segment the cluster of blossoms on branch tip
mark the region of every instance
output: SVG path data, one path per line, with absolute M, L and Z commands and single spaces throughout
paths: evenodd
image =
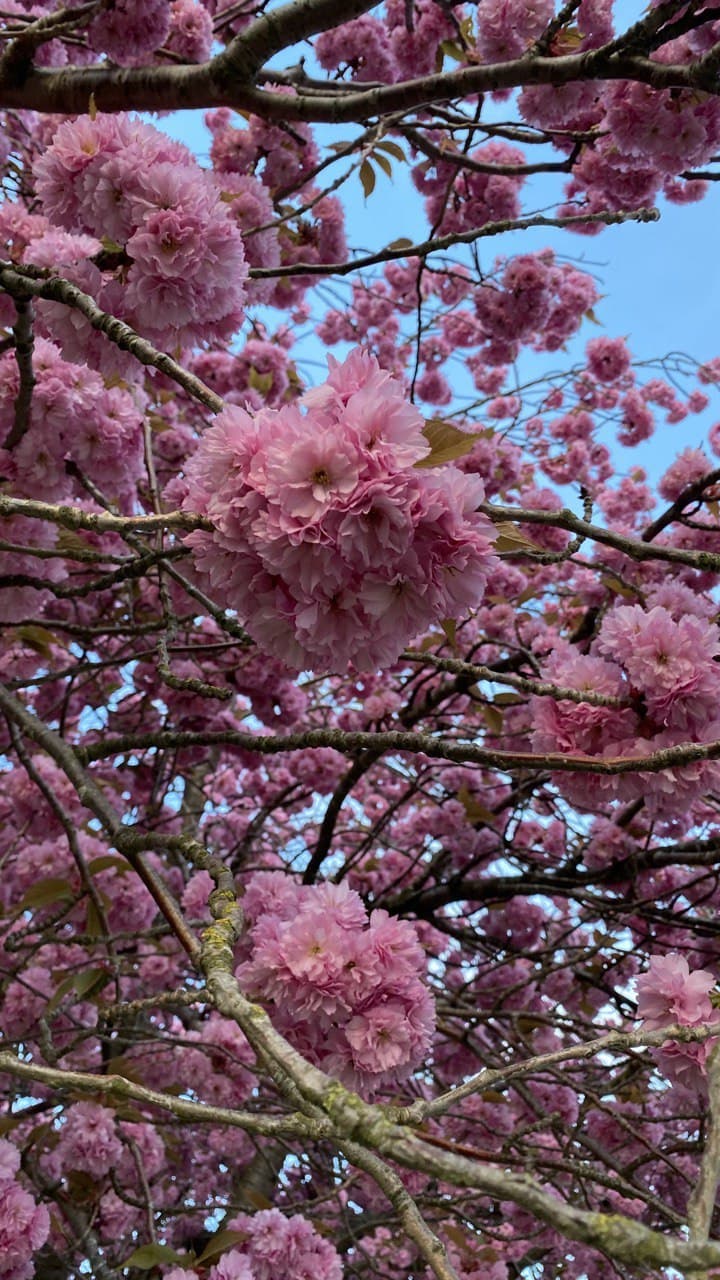
M 60 124 L 51 144 L 35 164 L 35 181 L 44 214 L 67 231 L 96 237 L 107 249 L 121 253 L 124 271 L 121 291 L 114 278 L 104 282 L 100 266 L 85 262 L 76 272 L 76 282 L 91 291 L 107 309 L 135 326 L 157 342 L 188 347 L 196 343 L 230 338 L 243 320 L 247 269 L 241 232 L 212 175 L 201 169 L 191 152 L 151 126 L 124 114 L 113 116 L 98 114 L 94 119 L 83 117 Z
M 686 957 L 676 953 L 651 956 L 648 971 L 637 978 L 638 999 L 637 1014 L 646 1030 L 655 1030 L 671 1024 L 692 1027 L 720 1022 L 720 1011 L 713 1007 L 710 995 L 716 985 L 716 979 L 708 970 L 700 969 L 691 971 Z M 718 1037 L 711 1037 L 703 1041 L 687 1043 L 672 1041 L 665 1045 L 658 1055 L 659 1066 L 670 1082 L 690 1092 L 704 1089 L 708 1060 L 718 1043 Z
M 544 666 L 544 676 L 562 686 L 607 696 L 608 706 L 540 697 L 533 700 L 533 744 L 538 751 L 559 751 L 607 758 L 625 756 L 642 757 L 668 746 L 716 741 L 720 735 L 718 704 L 720 697 L 720 633 L 703 600 L 671 585 L 648 594 L 647 607 L 621 604 L 609 610 L 588 654 L 581 654 L 570 644 L 559 644 Z M 676 809 L 680 795 L 687 804 L 720 781 L 720 765 L 711 759 L 656 772 L 603 777 L 565 775 L 557 780 L 564 794 L 581 807 L 596 808 L 599 792 L 609 798 L 632 801 L 642 796 L 651 813 L 662 816 Z
M 237 978 L 250 996 L 268 1006 L 276 1024 L 308 1058 L 347 1083 L 371 1091 L 404 1078 L 428 1055 L 435 1023 L 433 999 L 421 978 L 427 963 L 414 926 L 377 909 L 368 915 L 360 895 L 343 884 L 301 885 L 279 872 L 259 872 L 249 878 L 242 905 L 249 923 L 248 956 L 237 969 Z
M 254 415 L 228 405 L 205 434 L 187 469 L 183 509 L 205 515 L 215 527 L 187 535 L 198 573 L 217 601 L 234 610 L 263 649 L 295 667 L 342 671 L 350 661 L 359 669 L 392 665 L 408 642 L 440 620 L 457 617 L 480 603 L 497 560 L 492 551 L 492 525 L 476 509 L 485 496 L 481 480 L 452 466 L 416 468 L 430 452 L 420 413 L 407 401 L 401 385 L 381 370 L 375 358 L 356 349 L 341 365 L 332 360 L 327 383 L 305 394 L 300 404 Z
M 275 1209 L 260 1211 L 252 1215 L 239 1214 L 228 1220 L 227 1229 L 238 1236 L 238 1243 L 226 1252 L 208 1273 L 208 1280 L 289 1280 L 342 1280 L 343 1272 L 341 1261 L 335 1247 L 318 1233 L 307 1219 L 299 1215 L 287 1217 Z M 174 1267 L 165 1273 L 164 1280 L 197 1280 L 197 1271 L 181 1267 Z
M 31 1256 L 47 1241 L 50 1230 L 50 1216 L 45 1204 L 37 1205 L 31 1195 L 22 1185 L 17 1176 L 20 1168 L 20 1153 L 14 1145 L 5 1139 L 0 1139 L 0 1280 L 27 1280 L 35 1274 Z

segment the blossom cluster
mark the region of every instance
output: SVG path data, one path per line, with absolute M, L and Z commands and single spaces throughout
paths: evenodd
M 716 984 L 716 978 L 707 970 L 699 969 L 691 971 L 686 957 L 675 952 L 663 955 L 650 956 L 648 971 L 637 978 L 638 1003 L 637 1014 L 646 1030 L 655 1030 L 671 1024 L 692 1027 L 717 1022 L 720 1018 L 720 1013 L 713 1008 L 710 995 Z M 672 1041 L 665 1045 L 659 1055 L 660 1068 L 671 1082 L 690 1091 L 702 1090 L 709 1057 L 719 1040 L 715 1036 L 702 1041 L 684 1043 Z
M 46 1241 L 50 1232 L 50 1215 L 45 1205 L 37 1205 L 30 1194 L 20 1183 L 17 1177 L 20 1166 L 20 1152 L 8 1141 L 0 1138 L 0 1280 L 30 1280 L 36 1273 L 31 1257 Z
M 454 395 L 445 368 L 462 350 L 476 390 L 494 396 L 503 385 L 509 363 L 515 360 L 524 346 L 551 352 L 562 348 L 598 301 L 598 290 L 591 276 L 566 263 L 560 263 L 551 248 L 506 259 L 499 257 L 481 282 L 457 268 L 451 275 L 422 273 L 417 258 L 385 264 L 383 281 L 353 283 L 351 308 L 329 310 L 315 330 L 325 344 L 363 341 L 375 351 L 386 369 L 400 373 L 411 348 L 402 341 L 400 316 L 415 313 L 419 287 L 428 311 L 436 294 L 436 329 L 420 339 L 419 354 L 424 368 L 415 382 L 416 396 L 432 405 L 450 404 Z M 479 197 L 473 215 L 476 222 L 488 222 L 495 213 Z M 493 188 L 488 186 L 482 199 L 491 199 Z M 426 174 L 422 179 L 423 190 L 432 182 Z M 517 182 L 503 177 L 494 179 L 495 183 Z M 486 416 L 504 416 L 487 407 Z
M 685 743 L 715 741 L 720 730 L 717 707 L 720 696 L 720 633 L 697 600 L 696 612 L 688 612 L 687 593 L 674 594 L 670 588 L 650 596 L 647 609 L 640 605 L 617 605 L 608 612 L 588 655 L 579 653 L 569 644 L 558 644 L 544 667 L 544 676 L 561 686 L 598 695 L 606 702 L 586 702 L 540 697 L 533 699 L 533 743 L 536 750 L 611 757 L 632 756 L 640 759 L 656 750 Z M 563 793 L 584 807 L 594 808 L 601 796 L 630 801 L 642 796 L 651 813 L 662 814 L 694 799 L 719 781 L 720 769 L 715 761 L 700 762 L 657 771 L 614 776 L 568 775 L 557 779 Z
M 236 972 L 244 991 L 268 1007 L 278 1028 L 311 1060 L 336 1077 L 369 1091 L 399 1080 L 421 1062 L 429 1050 L 434 1024 L 434 1003 L 421 978 L 426 960 L 414 926 L 377 909 L 368 916 L 359 894 L 343 885 L 304 886 L 280 872 L 258 872 L 248 880 L 243 905 L 249 925 L 249 953 Z
M 308 1220 L 300 1215 L 287 1217 L 276 1209 L 260 1211 L 252 1215 L 240 1214 L 229 1220 L 226 1229 L 247 1237 L 222 1255 L 209 1271 L 207 1280 L 290 1280 L 342 1280 L 343 1271 L 339 1254 L 333 1245 L 319 1234 Z M 164 1280 L 198 1280 L 196 1270 L 173 1266 L 164 1276 Z
M 415 469 L 430 451 L 419 412 L 406 400 L 400 385 L 359 349 L 342 364 L 332 361 L 327 383 L 303 396 L 304 416 L 296 404 L 252 415 L 228 405 L 203 437 L 186 470 L 188 488 L 183 508 L 206 517 L 214 528 L 188 534 L 197 570 L 217 601 L 235 610 L 261 648 L 298 668 L 344 669 L 349 661 L 361 669 L 393 664 L 405 645 L 435 622 L 460 615 L 482 601 L 488 577 L 495 567 L 490 523 L 476 510 L 484 495 L 482 481 L 454 467 Z
M 228 108 L 220 108 L 206 114 L 206 123 L 212 135 L 211 157 L 217 185 L 242 230 L 252 231 L 245 241 L 246 258 L 252 266 L 270 268 L 298 263 L 332 264 L 347 261 L 348 252 L 344 228 L 344 209 L 339 199 L 313 186 L 310 180 L 320 156 L 309 126 L 297 122 L 291 131 L 253 114 L 241 122 Z M 298 305 L 313 279 L 300 275 L 249 281 L 247 289 L 248 299 L 286 308 Z M 274 204 L 283 196 L 284 218 L 274 224 Z M 296 197 L 300 200 L 296 216 L 288 220 L 294 206 L 286 202 Z M 278 90 L 279 95 L 292 92 L 288 87 Z
M 49 219 L 69 231 L 90 234 L 121 253 L 122 290 L 96 266 L 92 290 L 101 305 L 159 343 L 189 346 L 198 342 L 229 339 L 242 322 L 247 270 L 241 232 L 213 177 L 201 169 L 191 152 L 153 127 L 127 115 L 108 116 L 97 114 L 94 119 L 86 116 L 60 124 L 49 147 L 36 162 L 34 173 L 38 196 Z
M 25 495 L 43 494 L 45 500 L 57 500 L 67 495 L 69 484 L 66 463 L 71 462 L 127 510 L 143 468 L 142 411 L 136 399 L 122 386 L 107 386 L 100 375 L 85 364 L 66 362 L 55 344 L 37 338 L 34 349 L 35 388 L 27 426 L 17 444 L 10 451 L 0 450 L 0 476 L 11 481 L 16 492 Z M 7 439 L 13 426 L 14 407 L 19 385 L 19 374 L 13 352 L 0 356 L 0 438 Z

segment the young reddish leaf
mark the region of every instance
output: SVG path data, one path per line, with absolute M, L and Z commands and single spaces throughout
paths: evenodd
M 441 622 L 440 625 L 447 641 L 453 649 L 456 648 L 456 623 L 454 619 L 449 619 Z
M 401 146 L 397 143 L 391 140 L 384 140 L 376 144 L 375 151 L 380 149 L 388 152 L 393 156 L 400 161 L 406 161 L 406 156 Z
M 367 159 L 362 162 L 360 167 L 359 174 L 364 194 L 366 199 L 371 195 L 375 187 L 376 181 L 376 177 L 374 169 Z
M 517 526 L 509 522 L 503 522 L 496 525 L 495 549 L 499 552 L 525 550 L 537 551 L 542 549 L 539 545 L 526 536 Z
M 388 158 L 378 151 L 374 151 L 372 157 L 374 162 L 378 164 L 386 174 L 388 177 L 392 178 L 392 166 Z
M 430 446 L 430 453 L 415 464 L 416 468 L 421 469 L 438 466 L 453 461 L 469 452 L 479 437 L 478 433 L 461 431 L 450 423 L 440 419 L 431 419 L 426 422 L 423 433 Z

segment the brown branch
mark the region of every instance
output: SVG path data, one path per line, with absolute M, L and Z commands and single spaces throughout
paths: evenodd
M 460 1280 L 459 1275 L 448 1256 L 446 1247 L 424 1219 L 415 1201 L 408 1191 L 399 1175 L 384 1161 L 357 1142 L 343 1141 L 340 1147 L 351 1162 L 371 1176 L 393 1207 L 406 1236 L 413 1241 L 423 1259 L 439 1280 Z
M 698 1180 L 688 1201 L 687 1214 L 691 1240 L 702 1245 L 709 1238 L 720 1174 L 720 1058 L 716 1048 L 711 1055 L 708 1068 L 709 1124 Z
M 290 0 L 290 2 L 265 12 L 232 40 L 225 50 L 214 59 L 211 65 L 213 85 L 231 90 L 239 81 L 250 84 L 263 64 L 276 54 L 308 37 L 337 26 L 363 14 L 375 6 L 377 0 L 321 0 Z
M 0 108 L 21 109 L 74 115 L 86 113 L 92 97 L 99 110 L 110 112 L 126 110 L 129 102 L 139 111 L 228 106 L 252 112 L 268 120 L 288 122 L 362 123 L 395 112 L 405 112 L 501 89 L 547 84 L 557 87 L 574 82 L 629 79 L 658 89 L 685 88 L 720 94 L 720 86 L 714 69 L 696 64 L 664 64 L 634 53 L 614 51 L 609 47 L 556 57 L 524 57 L 492 65 L 475 65 L 394 84 L 338 94 L 330 81 L 325 95 L 298 93 L 295 97 L 256 89 L 238 74 L 237 63 L 243 61 L 242 51 L 235 55 L 235 62 L 222 61 L 225 53 L 202 65 L 118 68 L 101 65 L 87 68 L 31 69 L 20 84 L 0 84 Z M 246 38 L 244 66 L 249 66 L 254 57 L 254 42 Z M 256 79 L 265 80 L 261 68 Z M 332 24 L 342 20 L 337 12 Z M 292 42 L 284 39 L 282 49 Z M 322 21 L 314 29 L 323 30 Z
M 45 520 L 70 530 L 84 530 L 92 532 L 114 532 L 124 536 L 131 532 L 150 533 L 163 529 L 190 531 L 198 529 L 212 529 L 213 525 L 202 517 L 178 510 L 157 515 L 118 516 L 108 512 L 95 512 L 62 504 L 51 504 L 33 499 L 18 498 L 0 494 L 0 519 L 20 516 Z
M 671 506 L 646 528 L 641 536 L 643 542 L 650 542 L 666 527 L 681 517 L 686 507 L 692 503 L 698 503 L 702 498 L 706 489 L 720 482 L 720 467 L 701 477 L 687 486 L 678 496 Z
M 511 219 L 488 223 L 481 227 L 462 232 L 433 237 L 425 241 L 396 248 L 389 246 L 377 252 L 342 263 L 327 264 L 303 263 L 274 268 L 251 268 L 249 274 L 252 279 L 271 279 L 301 276 L 344 276 L 356 271 L 385 262 L 409 258 L 422 258 L 460 244 L 471 244 L 480 239 L 537 227 L 563 227 L 589 223 L 612 225 L 632 221 L 647 223 L 659 220 L 660 212 L 652 207 L 615 213 L 607 212 L 580 214 L 554 218 L 543 215 L 532 215 L 525 218 Z
M 46 275 L 41 269 L 0 264 L 0 287 L 17 300 L 25 301 L 32 297 L 61 303 L 78 311 L 85 317 L 93 328 L 105 334 L 108 339 L 121 349 L 127 351 L 145 366 L 153 367 L 177 383 L 192 396 L 214 412 L 219 412 L 223 406 L 222 399 L 194 375 L 165 353 L 161 352 L 124 322 L 100 309 L 92 297 L 64 278 Z
M 93 2 L 43 15 L 34 21 L 28 21 L 22 29 L 9 44 L 0 58 L 0 83 L 21 83 L 32 64 L 32 60 L 36 50 L 46 43 L 63 35 L 70 35 L 86 26 L 100 6 L 99 0 L 91 0 Z
M 32 303 L 29 298 L 15 298 L 16 320 L 13 331 L 16 359 L 19 375 L 19 388 L 15 403 L 13 424 L 4 442 L 4 448 L 10 450 L 18 444 L 29 428 L 33 393 L 36 381 L 33 367 L 34 333 L 33 325 L 34 319 Z
M 376 750 L 380 753 L 421 753 L 431 758 L 492 767 L 507 772 L 513 769 L 539 769 L 545 771 L 592 773 L 608 776 L 634 772 L 651 773 L 704 760 L 720 759 L 720 740 L 707 743 L 688 743 L 661 749 L 646 756 L 597 757 L 583 754 L 567 755 L 554 752 L 540 753 L 498 750 L 413 732 L 389 731 L 376 733 L 360 731 L 347 732 L 340 729 L 315 729 L 286 735 L 259 735 L 238 731 L 214 731 L 202 732 L 162 730 L 151 733 L 126 734 L 74 749 L 77 759 L 85 763 L 135 752 L 140 750 L 205 746 L 234 746 L 263 755 L 325 747 L 330 747 L 348 755 L 367 750 Z
M 555 511 L 506 507 L 493 503 L 484 503 L 478 508 L 497 524 L 507 521 L 559 528 L 619 550 L 633 560 L 639 562 L 654 560 L 687 565 L 696 569 L 720 572 L 720 553 L 682 549 L 664 545 L 659 547 L 642 540 L 634 539 L 577 517 L 573 512 L 565 508 Z
M 588 690 L 580 690 L 555 685 L 551 683 L 496 670 L 492 667 L 454 659 L 443 658 L 432 654 L 410 651 L 406 651 L 402 656 L 403 660 L 428 666 L 466 678 L 471 683 L 482 681 L 507 685 L 527 693 L 539 696 L 549 696 L 561 701 L 568 701 L 612 708 L 623 708 L 630 705 L 629 701 Z
M 554 172 L 568 173 L 572 170 L 573 154 L 563 161 L 509 164 L 482 162 L 453 149 L 443 147 L 433 142 L 418 130 L 410 127 L 399 126 L 398 130 L 412 145 L 418 151 L 439 164 L 447 164 L 461 171 L 474 172 L 492 175 L 497 174 L 508 176 L 527 176 L 539 173 Z M 574 5 L 580 0 L 573 0 Z
M 321 1138 L 332 1134 L 332 1127 L 328 1121 L 314 1120 L 299 1114 L 288 1114 L 277 1116 L 264 1116 L 250 1112 L 191 1101 L 137 1084 L 119 1075 L 97 1075 L 87 1072 L 47 1067 L 34 1062 L 20 1061 L 10 1052 L 0 1051 L 0 1072 L 6 1072 L 16 1078 L 42 1083 L 54 1090 L 66 1090 L 93 1095 L 102 1094 L 119 1101 L 127 1099 L 165 1111 L 190 1124 L 222 1124 L 262 1136 L 309 1137 Z
M 655 1030 L 611 1031 L 591 1041 L 536 1055 L 526 1060 L 498 1068 L 484 1069 L 457 1086 L 429 1101 L 419 1100 L 407 1107 L 390 1108 L 390 1113 L 397 1122 L 417 1124 L 445 1114 L 463 1100 L 481 1090 L 492 1088 L 517 1078 L 569 1061 L 583 1061 L 603 1053 L 621 1053 L 644 1047 L 660 1047 L 672 1039 L 685 1043 L 701 1043 L 719 1033 L 717 1023 L 704 1026 L 690 1027 L 675 1025 Z
M 15 723 L 25 736 L 42 748 L 56 763 L 74 786 L 81 803 L 93 813 L 111 839 L 115 848 L 125 856 L 148 890 L 176 936 L 192 960 L 197 960 L 200 952 L 198 941 L 188 927 L 174 898 L 162 880 L 143 858 L 141 850 L 148 846 L 143 835 L 134 827 L 125 824 L 108 801 L 102 790 L 80 763 L 77 755 L 61 736 L 28 711 L 22 702 L 0 684 L 0 708 L 9 720 Z

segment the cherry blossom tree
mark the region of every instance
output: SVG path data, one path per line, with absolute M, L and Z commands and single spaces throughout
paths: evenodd
M 93 0 L 74 6 L 6 0 L 0 13 L 0 240 L 0 1280 L 375 1280 L 591 1280 L 720 1275 L 720 875 L 720 423 L 708 426 L 704 448 L 662 443 L 666 424 L 711 422 L 720 358 L 639 360 L 624 337 L 602 331 L 602 282 L 577 265 L 578 247 L 613 223 L 655 221 L 664 203 L 690 204 L 711 194 L 720 142 L 720 10 L 701 0 L 663 0 L 624 23 L 609 0 L 402 0 L 203 0 Z M 419 205 L 424 235 L 348 245 L 346 209 L 388 175 Z M 209 158 L 176 141 L 172 112 L 205 111 Z M 671 459 L 656 483 L 647 472 L 650 439 Z M 550 247 L 534 248 L 507 233 L 546 227 Z

